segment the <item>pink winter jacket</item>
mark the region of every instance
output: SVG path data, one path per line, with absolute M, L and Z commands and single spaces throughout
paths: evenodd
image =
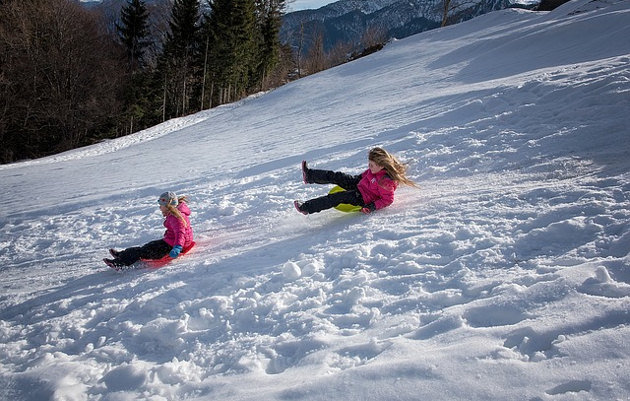
M 181 245 L 185 250 L 193 241 L 193 230 L 190 224 L 189 216 L 191 212 L 186 203 L 181 202 L 177 207 L 187 223 L 185 228 L 181 222 L 175 215 L 168 215 L 163 223 L 166 228 L 163 240 L 172 246 Z
M 362 177 L 358 185 L 358 189 L 362 195 L 364 201 L 366 205 L 373 202 L 377 210 L 390 205 L 394 200 L 394 193 L 397 187 L 397 182 L 393 180 L 387 175 L 387 171 L 384 169 L 375 174 L 374 174 L 368 169 L 362 173 Z

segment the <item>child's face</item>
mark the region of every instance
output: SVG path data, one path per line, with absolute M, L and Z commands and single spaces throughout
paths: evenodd
M 169 212 L 166 206 L 162 205 L 159 206 L 160 210 L 161 211 L 163 216 L 167 216 Z
M 376 174 L 377 173 L 383 169 L 384 168 L 371 160 L 369 160 L 368 165 L 368 167 L 372 173 L 372 174 Z

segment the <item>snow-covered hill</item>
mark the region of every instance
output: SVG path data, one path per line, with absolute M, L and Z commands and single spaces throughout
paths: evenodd
M 396 41 L 376 54 L 292 83 L 270 93 L 165 123 L 138 134 L 44 159 L 0 166 L 2 210 L 0 221 L 0 400 L 19 400 L 624 400 L 630 398 L 630 256 L 630 2 L 575 0 L 547 14 L 513 9 L 492 13 L 458 25 Z M 422 188 L 399 188 L 394 205 L 368 216 L 330 211 L 304 217 L 293 209 L 292 201 L 324 194 L 328 187 L 302 184 L 299 164 L 305 158 L 314 167 L 359 172 L 366 168 L 368 149 L 382 145 L 410 164 L 410 175 Z M 163 235 L 156 197 L 166 189 L 189 195 L 198 247 L 166 268 L 114 272 L 100 262 L 110 248 L 141 244 Z

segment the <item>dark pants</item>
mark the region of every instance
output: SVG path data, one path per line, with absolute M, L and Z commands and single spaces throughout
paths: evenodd
M 301 209 L 309 214 L 332 208 L 340 204 L 349 204 L 359 206 L 365 206 L 362 195 L 357 188 L 358 184 L 361 179 L 361 175 L 354 176 L 345 173 L 326 170 L 321 170 L 309 169 L 307 172 L 307 182 L 321 184 L 335 184 L 346 190 L 306 201 L 302 204 Z
M 140 247 L 134 247 L 128 248 L 120 252 L 117 259 L 126 266 L 128 266 L 136 262 L 141 259 L 160 259 L 168 254 L 173 247 L 163 240 L 154 240 Z

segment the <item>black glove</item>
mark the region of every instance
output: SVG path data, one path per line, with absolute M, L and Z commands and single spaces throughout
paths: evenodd
M 375 210 L 376 210 L 376 208 L 373 202 L 365 206 L 361 209 L 361 212 L 365 214 L 369 214 Z

